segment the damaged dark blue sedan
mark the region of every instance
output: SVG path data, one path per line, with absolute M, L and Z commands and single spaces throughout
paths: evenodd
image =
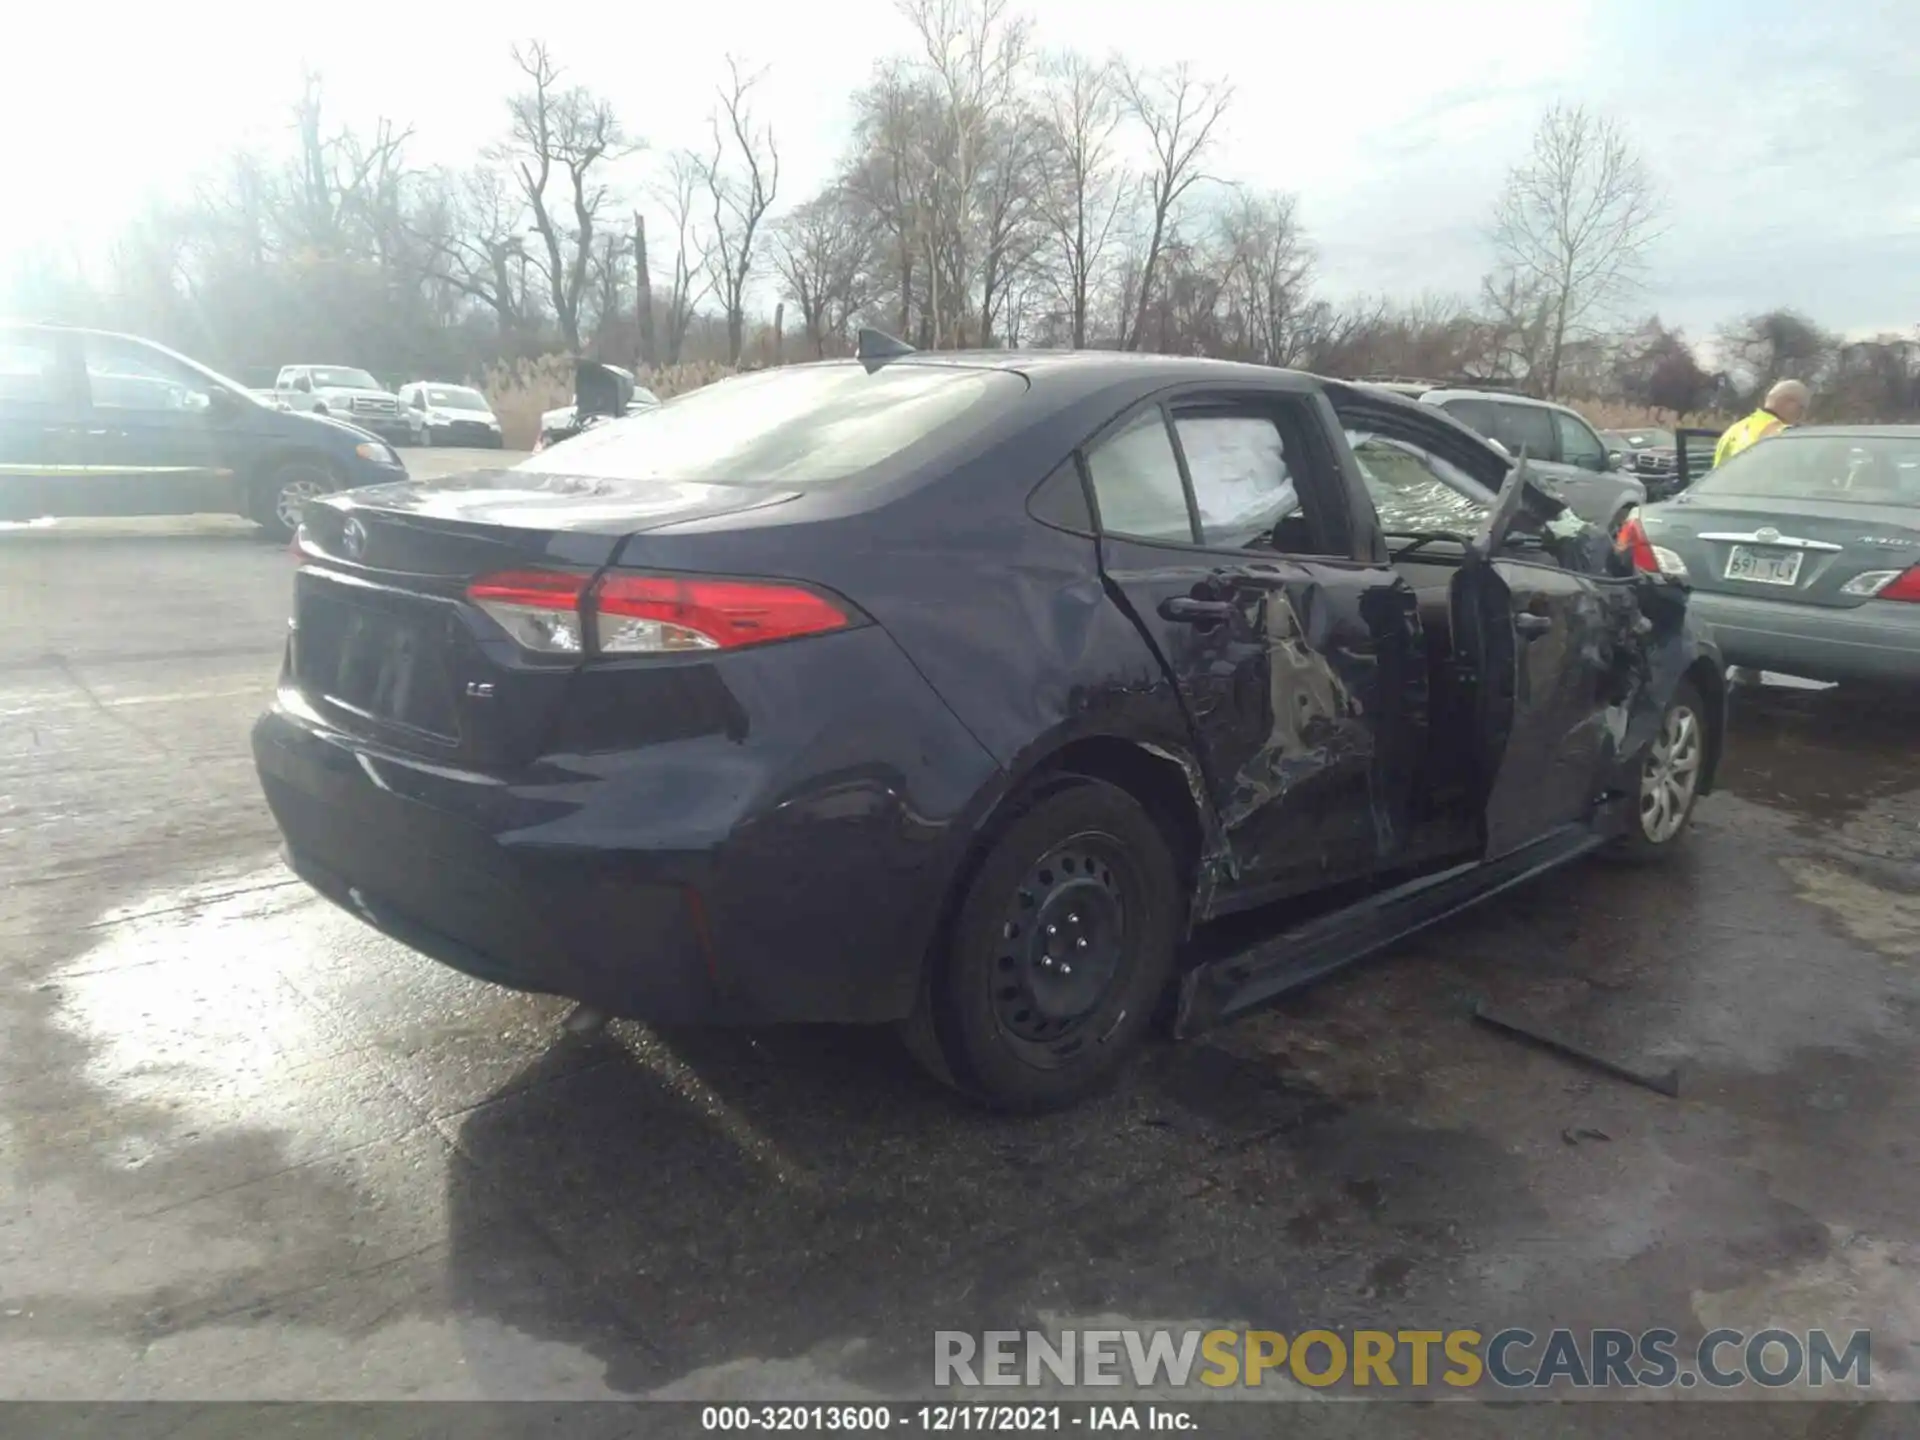
M 591 428 L 511 469 L 332 494 L 309 506 L 298 540 L 296 609 L 277 697 L 253 735 L 259 774 L 297 874 L 383 931 L 474 976 L 661 1023 L 896 1023 L 928 1069 L 971 1095 L 1012 1110 L 1063 1104 L 1110 1080 L 1160 1017 L 1184 1034 L 1218 1021 L 1518 881 L 1599 849 L 1664 856 L 1712 785 L 1724 726 L 1722 666 L 1671 577 L 1642 573 L 1516 464 L 1432 407 L 1310 375 L 1201 360 L 1099 354 L 920 354 L 867 334 L 861 359 L 755 372 Z M 1269 906 L 1265 939 L 1222 955 L 1185 943 L 1206 921 Z

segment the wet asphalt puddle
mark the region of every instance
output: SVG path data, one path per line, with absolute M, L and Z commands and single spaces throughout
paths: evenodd
M 34 736 L 0 734 L 0 856 L 12 877 L 0 932 L 0 1392 L 29 1396 L 328 1397 L 903 1394 L 924 1388 L 933 1330 L 1133 1323 L 1408 1327 L 1873 1325 L 1877 1383 L 1919 1394 L 1904 1343 L 1920 1329 L 1915 1287 L 1920 917 L 1920 779 L 1907 718 L 1802 691 L 1742 697 L 1722 792 L 1704 805 L 1686 857 L 1655 872 L 1589 863 L 1501 899 L 1262 1014 L 1185 1045 L 1159 1044 L 1118 1092 L 1071 1114 L 1015 1123 L 969 1111 L 923 1080 L 886 1036 L 836 1029 L 681 1034 L 621 1023 L 596 1040 L 563 1037 L 560 1004 L 470 982 L 390 944 L 290 882 L 235 746 L 265 652 L 194 678 L 83 674 L 106 700 L 193 693 L 112 714 L 33 669 Z M 1674 1100 L 1523 1046 L 1470 1022 L 1478 998 L 1629 1065 L 1682 1070 Z M 261 608 L 284 578 L 260 569 Z

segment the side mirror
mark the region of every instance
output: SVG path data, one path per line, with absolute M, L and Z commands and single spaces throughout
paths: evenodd
M 1619 471 L 1625 466 L 1625 453 L 1618 451 L 1608 451 L 1605 457 L 1601 468 L 1605 471 Z
M 239 414 L 242 408 L 238 397 L 224 388 L 216 386 L 205 392 L 190 392 L 187 398 L 186 408 L 203 412 L 211 419 L 226 420 Z

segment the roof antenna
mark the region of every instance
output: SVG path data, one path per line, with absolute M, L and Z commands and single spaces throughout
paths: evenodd
M 889 360 L 905 355 L 916 353 L 915 347 L 880 330 L 863 326 L 857 333 L 856 357 L 871 374 Z

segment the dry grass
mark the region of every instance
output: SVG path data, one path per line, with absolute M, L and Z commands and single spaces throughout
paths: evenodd
M 1568 403 L 1598 429 L 1672 428 L 1680 424 L 1700 428 L 1724 428 L 1735 417 L 1703 412 L 1690 413 L 1683 420 L 1668 410 L 1607 402 L 1573 401 Z
M 530 449 L 537 440 L 541 413 L 573 403 L 574 391 L 574 360 L 566 354 L 552 354 L 533 359 L 499 363 L 489 369 L 482 385 L 502 425 L 504 441 L 509 448 Z M 636 381 L 664 400 L 733 374 L 729 367 L 710 361 L 640 370 Z

